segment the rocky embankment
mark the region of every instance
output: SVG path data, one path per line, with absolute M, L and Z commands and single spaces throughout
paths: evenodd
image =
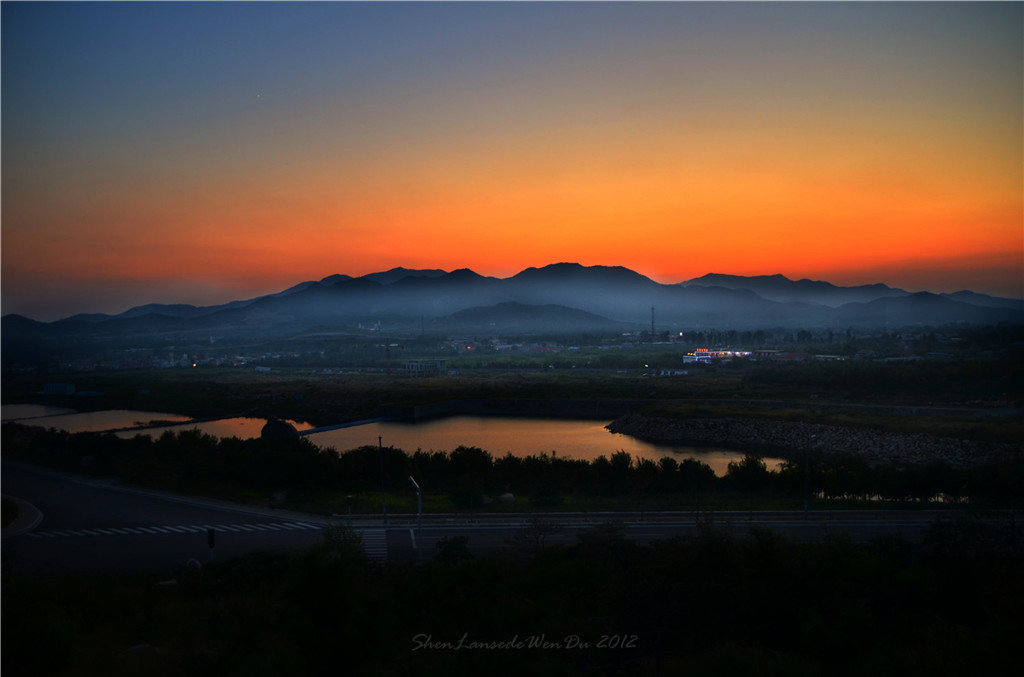
M 826 455 L 856 454 L 874 465 L 914 466 L 939 461 L 957 468 L 970 467 L 998 459 L 1024 454 L 1024 445 L 989 443 L 919 434 L 902 433 L 814 423 L 732 418 L 710 418 L 672 419 L 629 414 L 614 420 L 607 428 L 613 432 L 625 434 L 656 443 L 695 444 L 774 450 L 776 454 L 794 456 L 806 450 L 816 451 Z

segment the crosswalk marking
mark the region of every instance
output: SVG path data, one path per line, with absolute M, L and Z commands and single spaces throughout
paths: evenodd
M 386 532 L 384 529 L 364 529 L 360 531 L 362 537 L 364 553 L 371 559 L 386 561 L 388 558 L 388 554 Z
M 63 530 L 31 532 L 25 535 L 31 538 L 96 537 L 122 535 L 141 535 L 191 533 L 203 533 L 210 529 L 218 531 L 245 532 L 257 532 L 287 530 L 301 530 L 322 529 L 318 523 L 294 522 L 253 523 L 241 524 L 152 526 L 91 528 L 87 529 Z M 380 532 L 379 536 L 371 536 L 371 541 L 380 538 L 384 545 L 384 557 L 386 557 L 386 541 L 383 537 L 383 530 L 366 530 Z M 369 542 L 364 535 L 364 545 Z
M 37 539 L 42 538 L 96 537 L 126 535 L 161 535 L 187 533 L 203 533 L 210 529 L 225 532 L 244 532 L 255 533 L 285 530 L 322 530 L 322 525 L 304 522 L 292 521 L 286 522 L 246 523 L 240 524 L 152 526 L 118 527 L 30 532 L 26 536 Z M 387 537 L 385 529 L 360 529 L 364 551 L 370 559 L 384 561 L 388 559 Z

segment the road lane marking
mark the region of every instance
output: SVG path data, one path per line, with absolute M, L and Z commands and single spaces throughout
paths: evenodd
M 32 538 L 94 537 L 99 536 L 141 535 L 173 535 L 187 533 L 201 533 L 211 529 L 228 532 L 251 532 L 255 533 L 285 530 L 299 530 L 322 529 L 322 525 L 303 522 L 267 522 L 261 523 L 206 525 L 173 525 L 122 527 L 110 527 L 83 529 L 30 532 L 25 535 Z M 371 535 L 371 540 L 377 541 L 377 535 Z M 383 534 L 383 530 L 369 530 L 376 532 Z M 382 549 L 386 552 L 386 541 Z
M 388 553 L 386 531 L 383 529 L 363 529 L 358 531 L 362 537 L 363 550 L 368 558 L 383 561 L 387 561 L 388 557 Z

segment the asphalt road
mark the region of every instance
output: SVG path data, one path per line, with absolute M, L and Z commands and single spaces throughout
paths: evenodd
M 183 568 L 188 560 L 228 559 L 259 549 L 291 549 L 309 546 L 319 539 L 324 520 L 308 516 L 252 510 L 195 499 L 149 493 L 100 480 L 78 479 L 4 462 L 2 477 L 3 493 L 28 501 L 42 512 L 42 520 L 27 533 L 3 536 L 3 573 L 121 572 L 150 570 L 172 573 Z M 213 552 L 208 545 L 208 529 L 215 529 Z M 382 532 L 376 538 L 383 545 Z
M 827 514 L 812 514 L 806 519 L 801 515 L 759 517 L 757 512 L 734 518 L 724 516 L 715 521 L 715 527 L 739 538 L 750 537 L 757 529 L 766 529 L 795 541 L 813 541 L 841 534 L 855 541 L 866 541 L 885 536 L 902 538 L 917 542 L 933 520 L 928 514 L 865 518 L 830 519 Z M 574 545 L 585 532 L 600 528 L 602 520 L 587 522 L 551 523 L 552 531 L 542 533 L 529 524 L 479 524 L 449 525 L 423 524 L 422 531 L 423 560 L 430 560 L 438 551 L 438 543 L 444 538 L 465 537 L 471 553 L 481 555 L 500 551 L 517 550 L 523 553 L 531 552 L 539 541 L 542 545 Z M 621 515 L 625 520 L 611 519 L 626 539 L 638 544 L 649 544 L 656 541 L 696 535 L 699 527 L 694 520 L 647 522 L 635 521 L 638 515 Z M 414 524 L 403 528 L 391 528 L 388 533 L 390 559 L 415 559 L 418 529 Z
M 316 542 L 328 520 L 324 517 L 245 507 L 223 502 L 121 486 L 111 481 L 72 477 L 16 463 L 3 462 L 2 483 L 4 495 L 27 500 L 41 511 L 42 519 L 29 530 L 14 536 L 5 531 L 2 550 L 4 574 L 37 572 L 42 573 L 150 571 L 172 574 L 184 568 L 188 560 L 225 560 L 258 550 L 304 548 Z M 517 549 L 527 553 L 536 547 L 538 530 L 527 514 L 425 516 L 420 539 L 415 517 L 393 515 L 386 524 L 378 517 L 360 516 L 351 524 L 363 537 L 365 550 L 372 559 L 402 561 L 415 560 L 417 544 L 422 546 L 424 560 L 432 559 L 441 540 L 459 536 L 467 538 L 471 553 L 478 555 Z M 933 512 L 798 512 L 739 512 L 714 514 L 715 526 L 745 538 L 755 529 L 768 529 L 796 540 L 811 540 L 842 533 L 857 541 L 887 535 L 917 540 L 938 515 Z M 542 519 L 553 528 L 539 541 L 546 545 L 578 543 L 580 533 L 605 522 L 620 524 L 627 539 L 639 543 L 695 534 L 702 516 L 693 513 L 551 514 Z M 215 546 L 211 553 L 208 543 L 208 529 L 215 529 Z

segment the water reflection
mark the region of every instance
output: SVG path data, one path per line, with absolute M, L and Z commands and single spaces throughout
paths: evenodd
M 157 438 L 167 431 L 175 432 L 183 430 L 198 429 L 200 432 L 222 438 L 236 437 L 240 439 L 249 439 L 259 437 L 263 427 L 268 421 L 264 418 L 237 417 L 233 418 L 196 422 L 174 426 L 163 426 L 134 431 L 124 431 L 117 433 L 119 437 L 133 437 L 141 434 Z M 299 431 L 313 428 L 311 424 L 289 420 L 288 422 Z
M 94 412 L 76 412 L 70 409 L 40 405 L 3 405 L 3 421 L 16 421 L 25 425 L 63 430 L 71 433 L 115 431 L 119 437 L 126 438 L 142 435 L 157 438 L 167 431 L 175 432 L 195 428 L 206 434 L 221 438 L 234 437 L 245 439 L 259 437 L 267 419 L 263 418 L 240 417 L 203 421 L 195 421 L 189 416 L 168 413 L 133 410 L 109 410 Z M 289 421 L 298 431 L 312 429 L 313 425 L 303 422 Z
M 69 413 L 20 419 L 19 422 L 26 425 L 63 430 L 70 432 L 98 432 L 153 425 L 163 422 L 186 422 L 192 420 L 187 416 L 168 413 L 131 410 L 107 410 L 103 411 Z M 8 407 L 4 406 L 4 420 L 8 420 L 6 414 Z
M 728 449 L 651 443 L 606 430 L 604 421 L 461 416 L 418 423 L 376 422 L 309 435 L 308 439 L 318 446 L 342 452 L 365 445 L 377 445 L 379 436 L 384 445 L 403 449 L 409 453 L 417 451 L 450 451 L 459 446 L 475 446 L 487 450 L 495 459 L 510 454 L 521 457 L 544 454 L 590 461 L 602 455 L 609 457 L 617 451 L 625 451 L 635 459 L 647 459 L 657 462 L 665 456 L 677 459 L 694 458 L 710 466 L 718 476 L 724 475 L 729 462 L 740 459 L 743 453 Z M 157 438 L 166 431 L 176 432 L 195 428 L 206 434 L 222 438 L 233 437 L 248 439 L 258 437 L 267 420 L 262 418 L 237 417 L 206 421 L 194 421 L 186 416 L 166 413 L 126 410 L 72 413 L 57 408 L 38 405 L 4 405 L 3 411 L 4 420 L 17 420 L 22 424 L 77 432 L 118 430 L 118 437 L 130 438 L 141 434 Z M 289 421 L 299 432 L 314 427 L 304 422 Z M 783 461 L 775 458 L 764 458 L 770 469 L 777 469 Z M 146 429 L 124 430 L 150 425 Z M 178 425 L 159 425 L 171 422 Z
M 725 449 L 649 443 L 629 436 L 610 432 L 601 421 L 460 416 L 419 423 L 381 422 L 312 434 L 307 437 L 320 447 L 332 447 L 339 452 L 365 445 L 378 445 L 378 435 L 384 445 L 400 448 L 409 453 L 416 451 L 449 451 L 461 445 L 481 447 L 497 458 L 510 454 L 521 457 L 543 453 L 589 461 L 601 455 L 608 457 L 618 451 L 625 451 L 636 459 L 649 459 L 657 462 L 664 457 L 672 457 L 678 461 L 688 457 L 706 463 L 720 476 L 726 472 L 728 463 L 742 457 L 742 453 Z M 774 469 L 781 463 L 781 459 L 765 458 L 769 468 Z
M 76 413 L 74 409 L 46 405 L 24 404 L 2 405 L 2 421 L 18 421 L 26 419 L 52 416 L 56 415 Z

